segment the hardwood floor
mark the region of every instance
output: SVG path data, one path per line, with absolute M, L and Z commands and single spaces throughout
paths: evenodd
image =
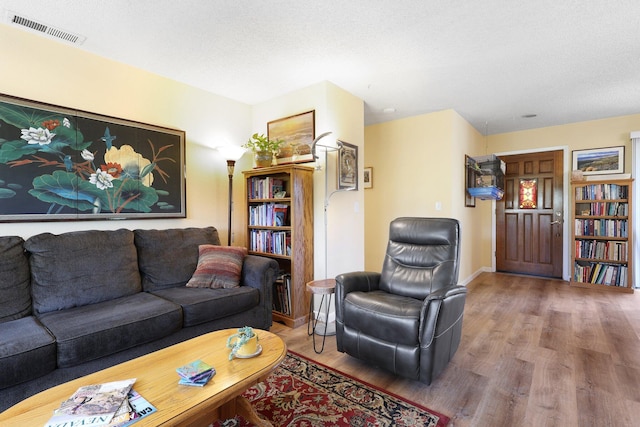
M 461 344 L 454 358 L 442 375 L 429 386 L 418 382 L 401 379 L 337 351 L 334 336 L 328 336 L 323 354 L 315 354 L 305 326 L 293 329 L 275 323 L 271 330 L 284 338 L 289 349 L 443 413 L 451 418 L 450 427 L 579 426 L 640 426 L 640 291 L 633 294 L 598 291 L 570 287 L 563 281 L 496 273 L 483 273 L 469 284 Z

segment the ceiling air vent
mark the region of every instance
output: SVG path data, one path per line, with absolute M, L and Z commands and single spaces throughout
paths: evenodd
M 15 12 L 7 11 L 7 19 L 10 24 L 20 27 L 24 29 L 28 29 L 38 33 L 47 35 L 53 38 L 66 41 L 73 44 L 80 45 L 86 40 L 86 37 L 75 34 L 25 17 L 17 14 Z

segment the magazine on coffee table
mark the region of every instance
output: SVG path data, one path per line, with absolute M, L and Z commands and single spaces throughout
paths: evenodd
M 105 426 L 109 424 L 117 413 L 130 412 L 127 397 L 136 379 L 125 380 L 80 387 L 70 398 L 64 401 L 45 425 L 45 427 L 55 427 L 69 425 L 96 426 Z
M 137 392 L 132 389 L 128 395 L 128 402 L 131 408 L 126 421 L 118 423 L 111 422 L 107 427 L 125 427 L 129 426 L 143 418 L 157 411 L 157 410 L 153 405 Z

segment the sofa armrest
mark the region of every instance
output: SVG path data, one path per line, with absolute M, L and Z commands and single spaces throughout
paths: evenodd
M 253 255 L 249 255 L 245 257 L 242 270 L 241 285 L 258 289 L 260 293 L 260 297 L 259 306 L 262 307 L 265 313 L 265 324 L 271 324 L 272 312 L 272 294 L 273 284 L 276 279 L 277 272 L 279 268 L 277 261 L 271 258 Z

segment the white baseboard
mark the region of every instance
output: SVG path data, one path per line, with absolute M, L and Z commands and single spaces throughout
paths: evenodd
M 321 312 L 314 311 L 314 319 L 316 319 L 321 322 L 326 322 L 326 314 L 323 309 L 323 311 Z M 329 314 L 328 319 L 328 323 L 336 322 L 335 321 L 335 311 L 331 311 Z

